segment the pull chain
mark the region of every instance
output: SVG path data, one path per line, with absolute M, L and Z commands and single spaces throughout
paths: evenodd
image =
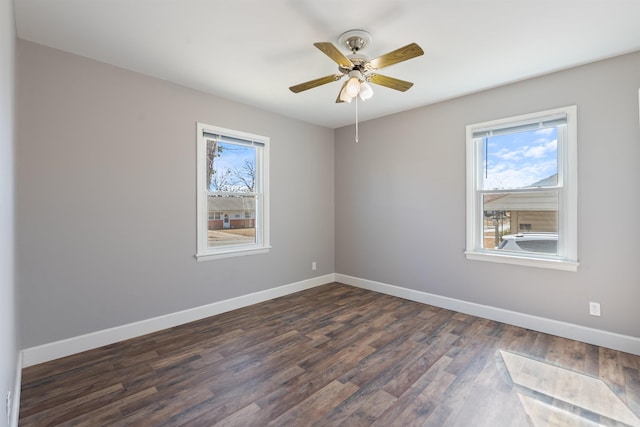
M 357 144 L 359 140 L 358 133 L 358 96 L 355 97 L 356 103 L 356 112 L 355 131 L 355 141 Z

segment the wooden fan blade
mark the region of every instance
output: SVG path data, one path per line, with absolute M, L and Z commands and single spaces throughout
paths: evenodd
M 335 102 L 337 103 L 341 103 L 344 102 L 344 101 L 340 99 L 340 95 L 345 86 L 347 85 L 348 81 L 347 81 L 342 85 Z
M 383 55 L 368 62 L 366 66 L 369 70 L 374 70 L 389 66 L 424 54 L 424 51 L 415 42 L 408 45 Z
M 377 74 L 370 76 L 370 82 L 393 89 L 404 92 L 413 86 L 413 83 L 395 78 Z
M 343 54 L 330 42 L 319 42 L 314 44 L 315 48 L 316 47 L 328 56 L 335 62 L 342 67 L 351 69 L 355 65 Z
M 341 74 L 333 74 L 327 76 L 316 79 L 292 86 L 289 88 L 292 92 L 297 93 L 313 88 L 329 83 L 339 80 L 343 75 Z

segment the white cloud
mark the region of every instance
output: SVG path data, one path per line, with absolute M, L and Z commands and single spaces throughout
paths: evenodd
M 511 165 L 507 168 L 505 164 L 499 164 L 487 171 L 488 178 L 485 181 L 485 188 L 499 189 L 506 188 L 522 188 L 530 186 L 536 182 L 549 177 L 557 172 L 555 159 L 549 161 L 519 165 Z
M 529 148 L 522 154 L 526 157 L 539 158 L 543 157 L 548 153 L 556 150 L 557 146 L 557 140 L 553 140 L 541 145 L 536 145 Z
M 514 135 L 498 136 L 490 144 L 486 159 L 488 167 L 485 188 L 497 189 L 526 188 L 537 182 L 549 177 L 557 172 L 557 142 L 555 128 L 546 128 L 528 132 L 519 133 Z
M 498 155 L 500 159 L 507 160 L 520 160 L 522 152 L 520 151 L 513 151 L 509 152 L 505 152 L 504 154 L 500 154 Z

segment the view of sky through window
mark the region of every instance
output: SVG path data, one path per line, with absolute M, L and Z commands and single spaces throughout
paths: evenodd
M 491 189 L 528 188 L 558 173 L 557 136 L 558 128 L 552 127 L 493 136 L 485 138 L 482 145 L 483 155 L 483 189 Z M 555 182 L 545 182 L 545 185 L 555 185 Z
M 246 159 L 255 163 L 255 148 L 241 145 L 219 142 L 220 150 L 220 156 L 215 159 L 216 168 L 223 169 L 241 169 L 244 165 Z
M 252 147 L 229 143 L 221 142 L 217 142 L 217 148 L 212 165 L 210 191 L 237 191 L 235 192 L 255 191 L 256 155 L 256 149 Z M 208 144 L 215 144 L 211 140 Z

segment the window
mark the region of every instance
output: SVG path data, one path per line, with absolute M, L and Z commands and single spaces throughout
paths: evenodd
M 542 112 L 476 124 L 467 126 L 467 237 L 466 257 L 470 259 L 577 271 L 577 158 L 576 105 Z
M 197 128 L 197 251 L 196 256 L 199 261 L 268 252 L 269 248 L 269 217 L 268 178 L 269 138 L 198 123 Z

